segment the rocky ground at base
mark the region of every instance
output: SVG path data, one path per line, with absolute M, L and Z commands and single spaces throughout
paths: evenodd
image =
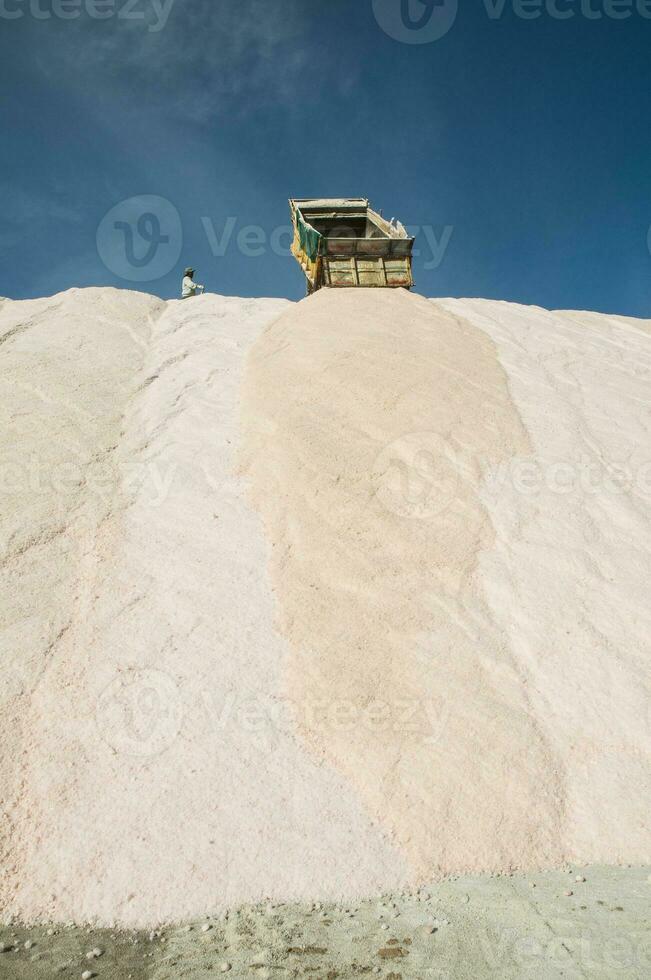
M 651 883 L 650 868 L 595 867 L 537 874 L 487 877 L 459 877 L 434 884 L 411 895 L 390 894 L 347 906 L 263 904 L 236 909 L 217 917 L 148 931 L 100 930 L 57 924 L 29 928 L 17 924 L 0 926 L 0 975 L 5 980 L 43 980 L 58 977 L 80 980 L 203 980 L 223 974 L 233 978 L 337 980 L 380 977 L 386 980 L 436 980 L 554 978 L 603 980 L 645 978 L 651 974 L 651 927 L 648 914 Z

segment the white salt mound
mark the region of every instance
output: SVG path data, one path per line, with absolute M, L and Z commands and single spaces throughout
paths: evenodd
M 411 887 L 439 874 L 650 860 L 649 612 L 651 477 L 649 397 L 651 322 L 586 313 L 561 313 L 481 300 L 430 300 L 400 291 L 323 291 L 301 304 L 211 296 L 168 303 L 130 291 L 85 288 L 35 302 L 0 301 L 2 681 L 0 689 L 0 917 L 145 926 L 216 913 L 250 901 L 338 900 Z

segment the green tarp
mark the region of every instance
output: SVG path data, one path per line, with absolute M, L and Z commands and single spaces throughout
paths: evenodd
M 316 230 L 305 223 L 302 213 L 298 210 L 298 231 L 300 244 L 301 248 L 312 262 L 316 261 L 319 251 L 319 243 L 322 236 Z

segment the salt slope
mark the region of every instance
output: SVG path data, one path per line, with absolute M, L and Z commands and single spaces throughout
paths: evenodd
M 244 392 L 245 442 L 243 464 L 273 543 L 272 568 L 279 601 L 279 625 L 293 652 L 286 666 L 286 686 L 303 710 L 302 733 L 317 756 L 329 759 L 358 791 L 370 813 L 407 855 L 416 878 L 436 873 L 554 866 L 566 861 L 645 861 L 651 856 L 649 832 L 649 504 L 649 323 L 589 314 L 551 314 L 536 309 L 476 301 L 429 301 L 403 292 L 359 291 L 321 292 L 277 320 L 256 344 L 249 362 Z M 603 472 L 597 492 L 575 479 L 568 494 L 552 483 L 575 473 L 584 452 Z M 603 471 L 624 461 L 631 469 L 619 492 L 610 492 Z M 332 709 L 315 720 L 314 704 Z
M 487 332 L 508 375 L 510 391 L 532 443 L 529 456 L 487 473 L 480 492 L 495 531 L 494 546 L 481 554 L 477 576 L 494 620 L 506 634 L 527 678 L 532 709 L 561 772 L 564 790 L 563 847 L 570 861 L 624 862 L 649 859 L 649 802 L 651 798 L 651 733 L 650 664 L 651 609 L 649 589 L 651 566 L 651 321 L 589 313 L 555 312 L 500 302 L 447 300 L 436 304 Z
M 112 450 L 120 430 L 122 410 L 135 387 L 134 380 L 152 324 L 161 304 L 151 297 L 106 290 L 74 291 L 50 298 L 19 303 L 4 299 L 0 305 L 0 454 L 2 469 L 0 542 L 2 599 L 1 617 L 0 754 L 2 781 L 0 796 L 0 855 L 4 872 L 15 860 L 17 841 L 15 798 L 24 791 L 27 744 L 32 740 L 29 715 L 30 699 L 59 644 L 69 632 L 73 611 L 80 602 L 78 565 L 90 553 L 110 506 L 110 494 L 86 493 L 85 480 L 101 482 L 112 473 Z M 4 873 L 0 886 L 3 901 L 15 885 Z
M 199 915 L 263 897 L 298 899 L 368 893 L 403 883 L 406 864 L 366 815 L 351 786 L 296 738 L 285 706 L 281 666 L 288 654 L 273 627 L 273 601 L 267 574 L 269 557 L 261 526 L 233 469 L 239 418 L 239 387 L 243 356 L 265 326 L 289 306 L 285 301 L 214 297 L 166 303 L 133 292 L 77 290 L 35 303 L 4 302 L 0 308 L 0 331 L 7 465 L 3 502 L 3 698 L 0 737 L 3 810 L 0 912 L 30 921 L 54 919 L 144 926 Z

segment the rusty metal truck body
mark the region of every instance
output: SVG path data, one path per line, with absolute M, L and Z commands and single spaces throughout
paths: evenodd
M 354 198 L 350 199 L 293 199 L 289 201 L 294 228 L 292 251 L 306 275 L 308 294 L 322 287 L 375 287 L 392 288 L 403 287 L 409 289 L 413 286 L 412 267 L 413 240 L 400 222 L 389 222 L 371 208 L 367 199 Z

